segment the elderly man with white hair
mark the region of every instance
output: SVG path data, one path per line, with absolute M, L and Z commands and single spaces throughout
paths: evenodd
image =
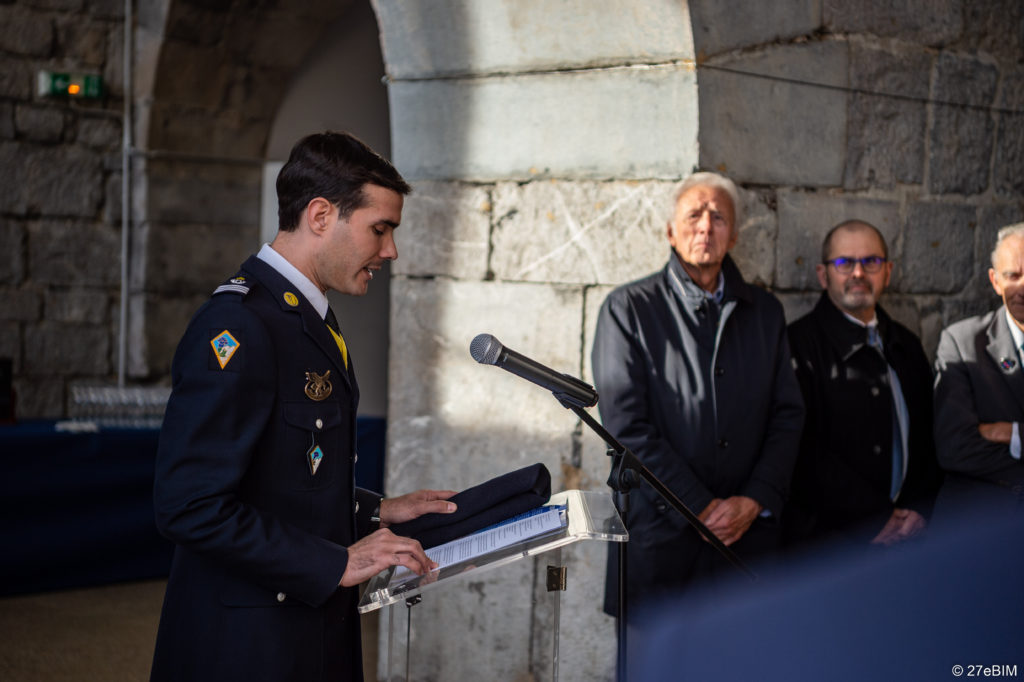
M 715 173 L 702 172 L 689 176 L 678 188 L 666 235 L 673 250 L 664 269 L 614 290 L 601 307 L 592 355 L 595 383 L 601 397 L 600 412 L 604 426 L 642 461 L 718 538 L 744 561 L 779 547 L 779 519 L 799 447 L 804 408 L 791 363 L 782 305 L 769 293 L 745 281 L 728 253 L 738 238 L 738 191 L 731 180 Z M 714 573 L 736 574 L 728 562 L 647 484 L 633 490 L 628 514 L 627 591 L 631 627 L 638 607 L 690 587 Z M 617 615 L 617 569 L 614 549 L 610 554 L 605 610 Z
M 937 378 L 935 385 L 935 432 L 938 461 L 948 475 L 937 504 L 937 514 L 956 504 L 975 504 L 994 505 L 1009 513 L 1017 510 L 1024 496 L 1024 464 L 1021 459 L 1021 424 L 1024 420 L 1024 242 L 1024 222 L 1001 228 L 991 257 L 990 282 L 1004 303 L 999 308 L 986 314 L 959 321 L 942 331 L 936 357 Z

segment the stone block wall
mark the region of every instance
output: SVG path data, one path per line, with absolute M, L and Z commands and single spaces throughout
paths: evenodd
M 669 254 L 664 233 L 673 182 L 697 168 L 721 170 L 742 184 L 740 241 L 733 254 L 747 278 L 778 293 L 791 320 L 809 309 L 818 293 L 812 270 L 825 229 L 856 215 L 877 223 L 889 239 L 897 270 L 885 306 L 920 335 L 930 353 L 943 325 L 994 304 L 984 271 L 997 227 L 1024 219 L 1024 6 L 1017 0 L 824 0 L 640 2 L 609 0 L 438 0 L 428 3 L 375 0 L 390 85 L 394 161 L 417 187 L 407 204 L 392 287 L 388 490 L 470 485 L 523 464 L 543 460 L 561 488 L 603 489 L 607 468 L 603 445 L 542 390 L 468 357 L 471 338 L 484 331 L 539 362 L 590 379 L 589 357 L 597 311 L 611 287 L 660 268 Z M 63 416 L 71 384 L 114 380 L 119 299 L 122 6 L 120 0 L 21 0 L 0 5 L 0 322 L 0 355 L 13 357 L 22 416 Z M 259 164 L 284 82 L 344 3 L 329 0 L 207 3 L 143 0 L 136 3 L 135 144 L 129 345 L 131 378 L 166 381 L 172 348 L 192 311 L 252 247 L 258 218 Z M 464 680 L 486 669 L 502 680 L 550 675 L 550 600 L 536 565 L 472 579 L 466 590 L 417 622 L 469 622 L 472 635 L 460 644 L 443 628 L 414 629 L 413 649 L 427 678 Z M 599 613 L 604 547 L 585 545 L 566 552 L 570 587 L 562 608 L 562 676 L 566 679 L 612 679 L 612 621 Z M 59 102 L 34 96 L 38 69 L 85 69 L 102 73 L 109 91 L 100 102 Z
M 399 244 L 404 256 L 393 265 L 387 487 L 396 493 L 421 487 L 463 488 L 539 460 L 552 472 L 554 489 L 602 489 L 608 466 L 603 449 L 550 394 L 500 369 L 476 364 L 468 353 L 471 339 L 482 332 L 547 365 L 578 376 L 589 376 L 588 349 L 598 306 L 612 283 L 627 281 L 662 265 L 668 253 L 664 235 L 672 179 L 698 163 L 696 75 L 684 4 L 641 3 L 625 13 L 618 2 L 463 2 L 432 3 L 429 16 L 412 3 L 376 2 L 390 87 L 395 164 L 415 183 L 414 194 L 407 200 Z M 450 589 L 416 607 L 411 643 L 418 679 L 470 679 L 486 672 L 497 679 L 548 679 L 551 674 L 553 600 L 544 590 L 544 561 L 530 561 L 468 579 L 467 590 Z M 570 588 L 563 596 L 560 651 L 564 679 L 609 679 L 614 666 L 614 622 L 600 612 L 606 547 L 600 543 L 583 543 L 565 552 Z M 417 628 L 415 622 L 469 622 L 468 638 L 435 628 Z M 768 219 L 754 229 L 774 229 Z
M 926 352 L 933 354 L 941 328 L 967 315 L 982 312 L 997 303 L 985 275 L 997 228 L 1024 219 L 1024 151 L 1020 88 L 1024 9 L 1016 2 L 846 2 L 826 0 L 820 6 L 820 23 L 805 33 L 769 42 L 753 37 L 728 43 L 702 43 L 702 32 L 695 32 L 696 49 L 701 56 L 698 78 L 701 115 L 699 166 L 723 171 L 747 186 L 756 186 L 776 210 L 778 229 L 774 274 L 764 282 L 782 298 L 790 315 L 799 315 L 810 307 L 816 287 L 813 268 L 824 232 L 841 219 L 860 217 L 876 224 L 887 237 L 895 267 L 892 285 L 884 302 L 903 323 L 921 333 Z M 722 3 L 689 3 L 693 17 L 723 12 Z M 786 20 L 778 19 L 763 37 L 776 33 L 784 37 Z M 791 19 L 814 15 L 809 1 Z
M 119 301 L 120 241 L 123 2 L 107 0 L 97 2 L 28 0 L 0 4 L 0 337 L 0 356 L 12 358 L 19 416 L 57 418 L 66 414 L 69 387 L 77 382 L 110 382 L 116 375 L 116 331 Z M 40 97 L 35 90 L 39 70 L 98 73 L 104 78 L 105 94 L 100 100 L 72 100 Z
M 76 383 L 107 384 L 117 381 L 121 258 L 121 149 L 124 84 L 124 0 L 22 0 L 0 4 L 0 185 L 0 356 L 13 358 L 20 418 L 66 416 L 69 388 Z M 283 0 L 256 5 L 240 0 L 212 3 L 135 0 L 133 21 L 131 211 L 126 378 L 133 383 L 168 383 L 172 352 L 193 311 L 257 244 L 261 172 L 268 133 L 287 81 L 332 21 L 345 12 L 346 2 Z M 100 101 L 57 100 L 36 96 L 36 76 L 39 70 L 98 72 L 107 89 Z
M 665 233 L 672 185 L 696 168 L 722 171 L 742 185 L 740 239 L 732 254 L 747 278 L 777 293 L 791 321 L 809 310 L 820 292 L 814 273 L 825 231 L 841 220 L 859 216 L 877 225 L 887 237 L 897 270 L 884 306 L 919 335 L 931 354 L 943 325 L 994 305 L 985 271 L 997 226 L 1024 219 L 1020 84 L 1021 5 L 1008 0 L 985 3 L 798 0 L 770 3 L 701 0 L 667 3 L 568 2 L 549 12 L 549 2 L 433 2 L 430 13 L 394 0 L 375 0 L 391 92 L 394 152 L 397 165 L 416 182 L 403 219 L 402 258 L 393 269 L 388 491 L 440 486 L 460 488 L 533 461 L 545 461 L 558 488 L 604 489 L 608 466 L 603 444 L 541 389 L 496 368 L 474 365 L 467 348 L 476 333 L 491 333 L 508 346 L 552 367 L 590 380 L 590 351 L 598 308 L 611 288 L 660 268 L 669 255 Z M 452 590 L 419 606 L 418 622 L 471 622 L 474 641 L 493 651 L 485 662 L 438 629 L 413 627 L 411 646 L 423 679 L 461 678 L 489 668 L 508 678 L 549 678 L 551 603 L 538 566 L 473 578 L 466 595 Z M 613 679 L 614 637 L 611 620 L 599 612 L 605 548 L 584 545 L 567 552 L 569 591 L 563 595 L 561 676 L 566 679 Z

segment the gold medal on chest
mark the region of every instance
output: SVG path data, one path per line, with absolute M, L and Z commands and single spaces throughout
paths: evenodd
M 329 380 L 330 370 L 321 376 L 314 372 L 305 372 L 307 382 L 304 388 L 305 394 L 311 399 L 315 401 L 321 401 L 327 398 L 332 392 L 332 386 Z

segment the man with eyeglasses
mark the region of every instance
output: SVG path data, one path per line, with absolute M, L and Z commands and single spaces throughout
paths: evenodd
M 983 504 L 1011 514 L 1019 509 L 1024 493 L 1024 467 L 1021 460 L 1021 424 L 1024 420 L 1024 268 L 1024 222 L 1001 228 L 991 258 L 990 283 L 1004 303 L 996 310 L 955 323 L 942 332 L 936 357 L 937 379 L 935 385 L 936 424 L 935 433 L 940 464 L 947 474 L 939 502 L 943 515 L 949 507 Z
M 873 545 L 892 546 L 917 536 L 925 529 L 939 482 L 932 435 L 931 368 L 917 336 L 891 318 L 877 302 L 891 278 L 892 266 L 881 231 L 862 220 L 848 220 L 836 226 L 825 236 L 817 277 L 824 290 L 814 310 L 788 327 L 797 378 L 805 400 L 807 414 L 790 499 L 783 517 L 788 542 L 798 544 L 830 540 L 861 546 Z

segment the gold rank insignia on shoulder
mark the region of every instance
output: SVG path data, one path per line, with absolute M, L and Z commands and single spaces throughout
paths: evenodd
M 294 307 L 298 306 L 299 301 L 296 295 L 293 292 L 287 291 L 283 294 L 283 298 L 288 305 Z
M 321 376 L 314 372 L 305 372 L 307 382 L 304 388 L 305 394 L 311 399 L 315 401 L 321 401 L 327 398 L 332 392 L 332 386 L 329 380 L 330 370 Z
M 232 336 L 228 330 L 225 330 L 213 338 L 210 342 L 221 368 L 224 369 L 234 354 L 240 346 L 240 343 Z

